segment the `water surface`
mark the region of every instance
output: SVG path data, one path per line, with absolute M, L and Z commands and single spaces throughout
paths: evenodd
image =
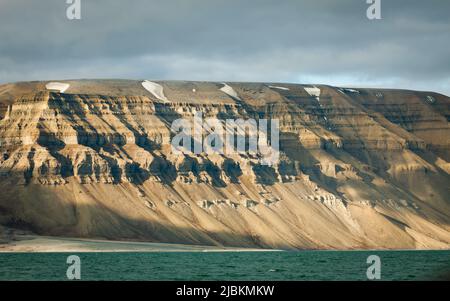
M 172 252 L 84 253 L 0 253 L 0 280 L 67 280 L 66 273 L 68 266 L 66 260 L 69 255 L 78 255 L 81 260 L 81 280 L 87 280 L 367 280 L 366 272 L 369 265 L 366 261 L 369 255 L 378 255 L 381 260 L 381 280 L 432 280 L 450 273 L 450 251 L 300 251 L 298 252 Z

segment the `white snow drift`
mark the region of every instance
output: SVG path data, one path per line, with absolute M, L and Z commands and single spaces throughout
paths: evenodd
M 290 88 L 279 86 L 273 86 L 271 85 L 267 87 L 270 87 L 268 88 L 283 90 L 288 91 L 289 89 Z
M 238 95 L 234 89 L 230 86 L 225 83 L 221 83 L 224 85 L 220 90 L 230 96 L 237 99 L 240 99 Z
M 305 91 L 311 96 L 313 96 L 317 98 L 319 97 L 321 92 L 319 88 L 315 87 L 304 87 Z
M 70 86 L 70 84 L 58 82 L 50 82 L 46 84 L 46 89 L 49 90 L 55 90 L 61 92 L 59 93 L 64 93 Z
M 353 93 L 360 94 L 360 91 L 355 89 L 347 88 L 338 88 L 338 89 L 342 94 L 349 93 Z
M 142 86 L 153 95 L 160 100 L 164 101 L 165 102 L 169 102 L 169 101 L 164 94 L 163 87 L 157 83 L 146 80 L 142 82 Z
M 305 90 L 309 95 L 314 97 L 318 103 L 319 107 L 322 108 L 323 108 L 323 106 L 320 101 L 320 96 L 321 90 L 318 88 L 314 86 L 312 87 L 304 87 Z M 328 118 L 325 116 L 323 116 L 325 122 L 328 122 Z

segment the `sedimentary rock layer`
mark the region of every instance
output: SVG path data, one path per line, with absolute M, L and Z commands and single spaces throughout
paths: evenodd
M 28 229 L 38 234 L 216 245 L 295 249 L 311 248 L 332 249 L 379 248 L 450 248 L 450 154 L 450 97 L 430 92 L 376 89 L 352 89 L 319 85 L 259 83 L 232 83 L 151 81 L 159 90 L 154 93 L 143 87 L 142 81 L 114 80 L 57 81 L 65 86 L 64 92 L 50 89 L 46 81 L 0 85 L 0 225 Z M 262 165 L 256 154 L 173 154 L 170 143 L 174 135 L 170 125 L 178 118 L 192 119 L 197 112 L 220 119 L 278 119 L 280 126 L 280 158 L 273 166 Z

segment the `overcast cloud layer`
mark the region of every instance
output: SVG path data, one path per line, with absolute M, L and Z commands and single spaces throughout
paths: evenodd
M 442 0 L 415 1 L 411 0 L 382 0 L 382 20 L 369 21 L 366 17 L 366 0 L 291 0 L 163 0 L 159 1 L 139 0 L 120 1 L 116 0 L 82 0 L 82 20 L 71 21 L 66 18 L 66 0 L 0 0 L 0 82 L 35 80 L 87 78 L 130 78 L 229 81 L 253 81 L 311 83 L 351 86 L 407 88 L 421 90 L 430 90 L 450 95 L 450 1 Z

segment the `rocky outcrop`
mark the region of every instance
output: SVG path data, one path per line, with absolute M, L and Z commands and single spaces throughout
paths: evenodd
M 285 248 L 440 248 L 450 246 L 449 160 L 450 156 L 449 98 L 435 93 L 397 90 L 351 89 L 317 85 L 245 83 L 156 82 L 146 88 L 138 81 L 82 81 L 62 81 L 65 91 L 46 88 L 46 82 L 0 85 L 0 189 L 5 192 L 0 198 L 0 224 L 27 228 L 43 234 L 136 239 L 156 241 Z M 170 143 L 175 133 L 171 129 L 172 122 L 179 118 L 193 119 L 200 112 L 204 118 L 233 119 L 278 119 L 280 127 L 280 159 L 270 166 L 261 164 L 260 155 L 251 153 L 173 154 Z

